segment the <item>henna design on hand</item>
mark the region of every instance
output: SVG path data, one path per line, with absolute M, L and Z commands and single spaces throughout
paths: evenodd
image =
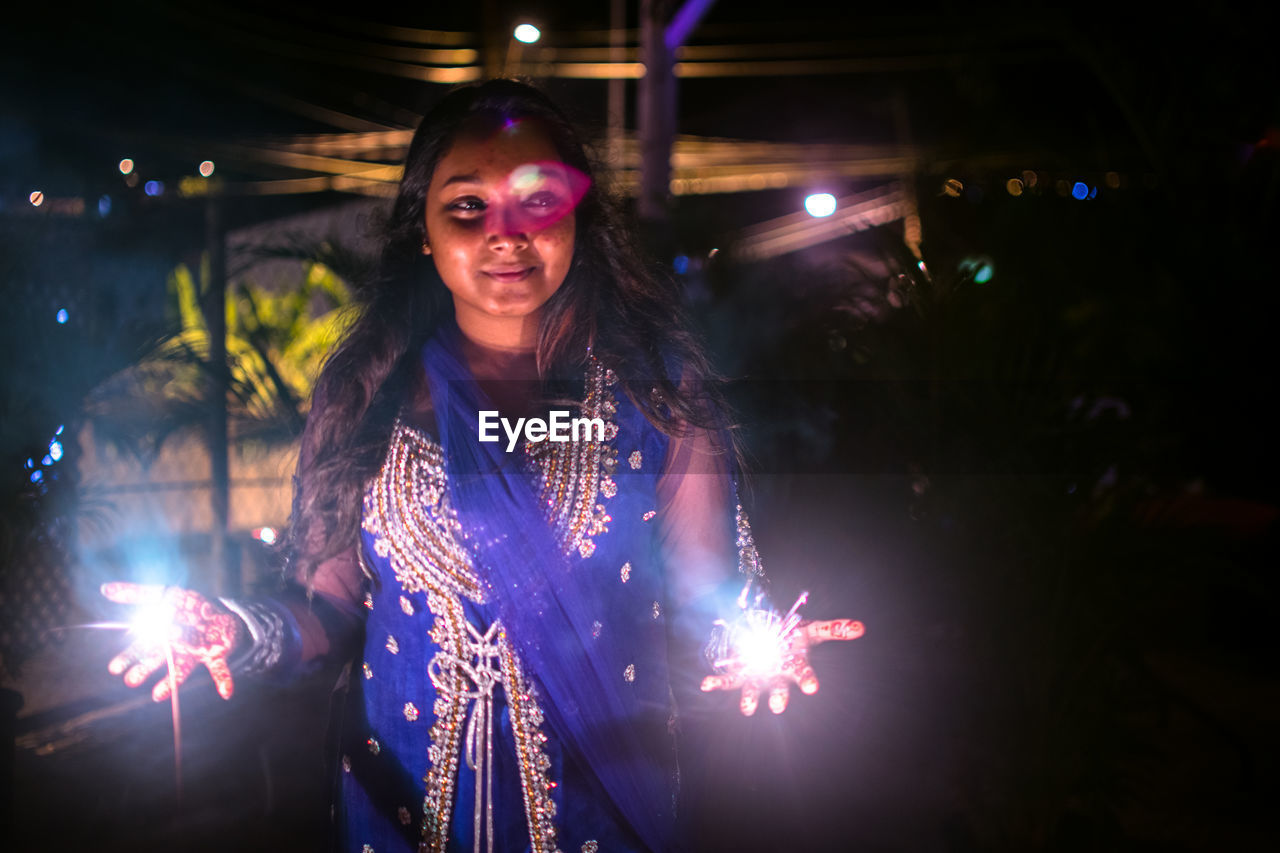
M 156 684 L 152 692 L 153 699 L 158 702 L 168 698 L 173 685 L 181 685 L 199 665 L 209 671 L 220 697 L 230 699 L 235 689 L 228 661 L 232 654 L 245 640 L 245 629 L 240 619 L 221 604 L 194 591 L 178 588 L 120 582 L 112 582 L 102 585 L 101 593 L 111 601 L 123 604 L 158 607 L 169 621 L 166 637 L 140 637 L 107 664 L 112 675 L 123 675 L 125 684 L 130 687 L 140 686 L 172 659 L 172 672 Z
M 796 626 L 786 638 L 786 647 L 779 670 L 762 675 L 748 675 L 741 666 L 732 667 L 728 672 L 705 677 L 700 685 L 703 692 L 741 688 L 740 711 L 750 717 L 757 710 L 761 693 L 768 690 L 767 704 L 772 713 L 781 715 L 789 704 L 791 683 L 795 683 L 805 695 L 812 695 L 819 690 L 819 680 L 808 659 L 809 649 L 827 641 L 847 641 L 856 639 L 865 635 L 865 627 L 861 621 L 846 619 L 804 621 Z

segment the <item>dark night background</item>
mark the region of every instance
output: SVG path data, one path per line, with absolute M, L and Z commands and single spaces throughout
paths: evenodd
M 1280 750 L 1280 673 L 1267 639 L 1276 621 L 1277 424 L 1270 398 L 1277 294 L 1276 225 L 1280 170 L 1280 79 L 1268 25 L 1248 8 L 1123 8 L 1121 4 L 862 6 L 834 14 L 818 2 L 749 6 L 721 1 L 711 8 L 691 43 L 809 45 L 792 53 L 867 59 L 862 72 L 681 79 L 677 131 L 700 136 L 785 142 L 913 146 L 926 275 L 904 246 L 901 221 L 756 264 L 719 250 L 740 228 L 799 210 L 804 188 L 675 197 L 666 228 L 644 228 L 656 262 L 676 275 L 730 385 L 752 461 L 753 524 L 779 602 L 810 589 L 809 617 L 863 619 L 868 636 L 814 652 L 823 690 L 775 718 L 701 709 L 687 719 L 686 788 L 700 850 L 1273 850 Z M 504 34 L 519 13 L 537 16 L 547 37 L 609 27 L 608 2 L 551 4 L 168 4 L 133 0 L 90 11 L 49 6 L 7 12 L 0 38 L 0 248 L 4 622 L 6 850 L 316 850 L 326 846 L 328 674 L 298 686 L 245 685 L 228 710 L 201 681 L 184 693 L 185 797 L 174 798 L 168 708 L 138 700 L 104 674 L 110 647 L 43 632 L 66 617 L 59 597 L 88 600 L 96 582 L 77 574 L 75 450 L 38 485 L 22 461 L 42 455 L 57 425 L 81 423 L 83 398 L 166 330 L 166 277 L 176 264 L 197 261 L 204 246 L 204 202 L 125 187 L 115 163 L 130 155 L 172 189 L 209 150 L 340 129 L 298 113 L 299 102 L 390 125 L 427 111 L 446 89 L 336 62 L 324 38 L 373 39 L 356 22 Z M 227 226 L 242 228 L 351 199 L 335 192 L 228 199 Z M 91 679 L 93 699 L 18 711 L 15 703 L 34 667 L 46 678 Z M 552 79 L 539 82 L 578 117 L 604 127 L 605 81 Z M 263 181 L 297 174 L 228 154 L 213 157 L 225 181 Z M 830 184 L 839 196 L 882 182 L 844 178 Z M 27 201 L 36 187 L 49 199 L 42 212 Z M 54 203 L 87 198 L 79 214 Z

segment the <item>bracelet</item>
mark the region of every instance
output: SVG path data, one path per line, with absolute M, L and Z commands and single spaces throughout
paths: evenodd
M 283 670 L 297 663 L 301 655 L 301 641 L 294 618 L 282 604 L 269 599 L 260 599 L 240 601 L 223 597 L 220 602 L 243 621 L 248 630 L 252 641 L 250 646 L 228 664 L 234 673 L 254 675 Z

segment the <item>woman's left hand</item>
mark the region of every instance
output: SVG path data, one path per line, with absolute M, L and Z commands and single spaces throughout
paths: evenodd
M 729 664 L 727 672 L 708 676 L 701 682 L 701 691 L 706 692 L 741 688 L 740 709 L 745 716 L 753 715 L 757 709 L 761 693 L 767 691 L 769 708 L 775 714 L 781 714 L 789 703 L 791 683 L 795 683 L 803 693 L 810 695 L 816 693 L 819 687 L 819 681 L 808 659 L 809 648 L 830 640 L 852 640 L 863 636 L 866 627 L 859 621 L 846 619 L 806 621 L 796 626 L 784 640 L 785 645 L 779 667 L 771 672 L 761 673 L 752 672 L 742 663 Z

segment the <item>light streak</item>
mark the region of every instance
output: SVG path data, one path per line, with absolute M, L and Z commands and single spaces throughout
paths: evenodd
M 173 609 L 161 602 L 150 605 L 140 606 L 130 622 L 100 622 L 67 626 L 63 629 L 80 628 L 114 630 L 122 630 L 133 636 L 136 642 L 163 645 L 166 660 L 170 699 L 174 752 L 175 793 L 179 803 L 183 797 L 182 749 L 180 709 L 176 670 L 171 639 L 177 629 L 172 619 Z

